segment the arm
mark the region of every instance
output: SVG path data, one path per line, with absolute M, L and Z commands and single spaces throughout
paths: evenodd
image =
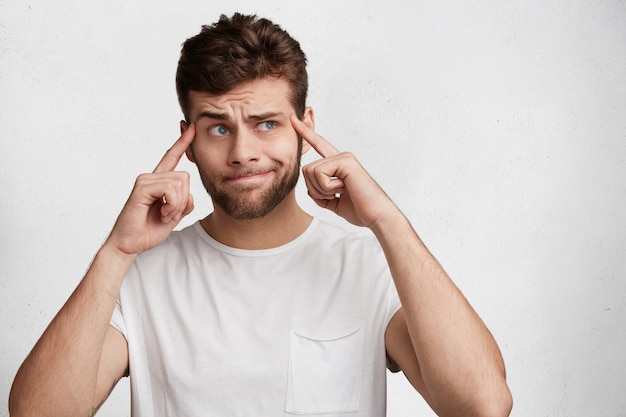
M 13 417 L 37 415 L 58 416 L 93 416 L 120 378 L 128 373 L 128 353 L 126 341 L 120 333 L 109 325 L 124 277 L 138 254 L 162 242 L 181 219 L 193 209 L 193 201 L 189 193 L 189 176 L 185 173 L 172 171 L 193 139 L 196 130 L 189 128 L 166 154 L 153 173 L 140 176 L 109 237 L 97 254 L 83 279 L 45 331 L 18 371 L 9 396 L 9 411 Z M 167 203 L 162 203 L 163 195 Z
M 126 263 L 107 247 L 103 247 L 96 256 L 87 274 L 48 327 L 18 371 L 9 397 L 9 409 L 12 416 L 29 415 L 73 415 L 88 416 L 107 395 L 104 385 L 110 387 L 124 375 L 128 361 L 124 337 L 109 328 L 109 323 L 116 300 L 116 295 L 127 268 Z M 105 362 L 100 371 L 100 359 L 106 351 Z
M 388 354 L 401 368 L 412 384 L 439 415 L 492 416 L 508 415 L 511 407 L 511 398 L 506 382 L 503 362 L 498 348 L 491 334 L 461 293 L 427 249 L 406 218 L 384 192 L 351 154 L 338 152 L 333 146 L 295 118 L 291 118 L 294 128 L 323 158 L 302 168 L 309 194 L 318 205 L 333 211 L 353 224 L 370 228 L 383 247 L 403 307 L 394 317 L 388 327 L 385 338 Z
M 497 345 L 489 331 L 464 297 L 421 241 L 404 216 L 387 217 L 373 228 L 385 252 L 402 304 L 402 309 L 392 320 L 386 334 L 386 344 L 389 354 L 398 364 L 416 388 L 420 387 L 430 405 L 439 415 L 492 416 L 508 415 L 511 408 L 511 397 L 506 385 L 504 364 Z M 403 346 L 410 343 L 413 349 L 403 351 Z

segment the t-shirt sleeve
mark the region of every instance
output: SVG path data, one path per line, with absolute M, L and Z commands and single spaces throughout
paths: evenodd
M 126 328 L 122 311 L 121 303 L 119 297 L 114 309 L 112 317 L 110 321 L 110 325 L 112 326 L 124 335 L 124 337 L 127 337 Z
M 116 304 L 114 308 L 112 316 L 110 320 L 110 325 L 119 331 L 128 340 L 128 331 L 133 329 L 128 329 L 126 325 L 126 321 L 124 317 L 123 301 L 121 300 L 128 299 L 128 295 L 132 288 L 129 285 L 129 281 L 133 281 L 136 277 L 138 273 L 136 260 L 131 266 L 125 277 L 120 289 Z
M 401 307 L 401 303 L 393 279 L 389 273 L 389 282 L 387 291 L 388 307 L 387 309 L 386 326 L 388 326 L 391 320 Z M 399 372 L 401 369 L 387 354 L 387 367 L 391 372 L 395 373 Z
M 401 307 L 401 304 L 398 293 L 391 275 L 389 275 L 389 280 L 387 292 L 387 301 L 388 305 L 387 310 L 386 325 L 388 325 L 393 317 L 398 311 Z

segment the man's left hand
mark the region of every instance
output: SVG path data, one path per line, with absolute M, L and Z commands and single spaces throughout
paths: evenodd
M 395 205 L 359 162 L 354 155 L 348 152 L 341 152 L 325 139 L 295 117 L 291 116 L 290 120 L 297 133 L 308 143 L 313 147 L 322 158 L 305 165 L 302 169 L 309 196 L 321 207 L 331 210 L 351 223 L 360 226 L 374 228 L 383 217 L 392 213 L 399 213 Z

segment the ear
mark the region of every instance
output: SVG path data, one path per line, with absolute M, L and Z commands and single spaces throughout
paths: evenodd
M 186 155 L 189 161 L 195 164 L 196 164 L 196 161 L 194 153 L 192 146 L 193 146 L 193 142 L 187 149 L 186 151 Z M 189 126 L 185 120 L 181 120 L 180 123 L 180 129 L 181 135 L 186 131 Z
M 315 129 L 314 110 L 310 107 L 306 107 L 304 111 L 303 119 L 302 120 L 305 125 L 314 131 Z M 311 145 L 307 141 L 303 139 L 302 142 L 302 154 L 304 154 L 311 149 Z

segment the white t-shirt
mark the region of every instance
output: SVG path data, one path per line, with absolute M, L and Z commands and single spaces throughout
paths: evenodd
M 315 218 L 303 234 L 288 244 L 268 250 L 242 250 L 226 246 L 212 239 L 198 223 L 174 233 L 162 244 L 138 257 L 124 281 L 111 324 L 123 333 L 128 341 L 132 399 L 133 417 L 176 416 L 272 416 L 313 414 L 367 416 L 384 416 L 386 411 L 386 358 L 384 335 L 388 323 L 400 304 L 382 249 L 373 237 L 359 237 Z

